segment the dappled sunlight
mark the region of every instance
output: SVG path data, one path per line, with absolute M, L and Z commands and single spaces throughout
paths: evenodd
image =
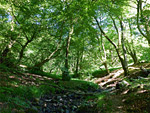
M 39 86 L 42 82 L 43 81 L 47 80 L 51 80 L 53 79 L 45 76 L 44 76 L 33 74 L 28 73 L 24 73 L 20 74 L 21 73 L 17 73 L 14 75 L 15 74 L 5 73 L 7 74 L 3 73 L 2 74 L 0 77 L 1 80 L 4 80 L 0 82 L 0 85 L 3 86 L 7 86 L 9 85 L 13 87 L 16 87 L 28 85 L 29 87 L 29 85 L 34 86 Z
M 116 108 L 122 109 L 123 107 L 124 106 L 119 106 Z
M 119 78 L 118 77 L 122 75 L 124 71 L 121 69 L 116 71 L 115 71 L 104 77 L 100 78 L 94 82 L 98 84 L 102 87 L 104 87 L 107 83 L 107 87 L 115 87 L 116 85 L 116 81 L 120 81 L 123 79 Z
M 47 80 L 52 80 L 52 78 L 49 77 L 38 75 L 37 74 L 31 74 L 31 73 L 24 73 L 25 75 L 28 75 L 29 77 L 35 77 L 33 79 L 36 80 L 36 78 L 40 79 L 41 80 L 47 79 Z M 32 79 L 32 78 L 31 78 Z
M 114 86 L 117 84 L 114 82 L 122 80 L 120 78 L 114 79 L 115 78 L 111 78 L 107 80 L 106 78 L 107 81 L 99 83 L 99 85 L 103 87 L 104 85 L 108 84 L 107 87 L 110 86 L 111 86 L 111 83 L 113 87 Z M 110 84 L 109 85 L 109 83 L 110 83 Z
M 128 89 L 124 91 L 120 94 L 124 95 L 128 93 L 130 89 Z
M 118 77 L 122 74 L 123 74 L 124 71 L 122 70 L 120 70 L 114 73 L 113 74 L 113 78 L 117 78 Z
M 116 82 L 112 83 L 114 84 L 107 85 L 107 89 L 109 87 L 115 87 L 116 86 Z
M 11 84 L 12 87 L 19 87 L 19 85 Z
M 9 76 L 9 78 L 17 78 L 14 76 Z
M 149 90 L 139 90 L 141 91 L 137 91 L 137 95 L 138 93 L 141 94 L 139 93 L 144 93 L 148 91 Z
M 141 68 L 133 67 L 127 67 L 130 69 L 139 69 Z

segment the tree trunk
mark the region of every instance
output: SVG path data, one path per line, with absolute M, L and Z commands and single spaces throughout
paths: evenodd
M 95 17 L 95 19 L 100 30 L 103 35 L 114 47 L 116 51 L 120 61 L 123 69 L 124 71 L 124 73 L 125 77 L 128 73 L 128 71 L 125 65 L 127 64 L 125 64 L 123 59 L 119 53 L 119 50 L 114 42 L 112 42 L 112 41 L 105 33 L 101 27 L 97 19 Z
M 137 64 L 138 63 L 138 59 L 136 53 L 134 46 L 134 44 L 133 39 L 130 47 L 130 43 L 127 41 L 126 40 L 127 46 L 127 48 L 126 46 L 128 54 L 131 56 L 134 62 L 134 64 Z M 129 19 L 129 23 L 130 33 L 130 37 L 134 36 L 133 35 L 133 32 L 130 21 Z
M 103 61 L 102 65 L 103 64 L 106 70 L 107 74 L 111 73 L 110 72 L 108 68 L 107 57 L 107 53 L 106 53 L 104 44 L 102 38 L 102 33 L 100 34 L 101 40 L 101 42 L 98 36 L 97 38 L 99 42 L 99 48 L 101 60 Z M 104 54 L 104 58 L 101 54 L 101 53 L 103 49 Z M 101 50 L 101 48 L 102 48 L 102 49 Z
M 7 45 L 6 47 L 3 51 L 0 58 L 0 62 L 1 64 L 4 63 L 8 53 L 9 53 L 10 50 Z
M 60 33 L 59 39 L 60 38 L 56 48 L 49 56 L 50 57 L 46 58 L 43 60 L 37 63 L 32 67 L 29 67 L 29 69 L 40 68 L 41 67 L 46 63 L 52 59 L 52 58 L 58 50 L 61 50 L 59 48 L 62 40 L 63 30 L 64 24 L 64 20 L 61 26 Z
M 71 30 L 68 35 L 67 39 L 66 48 L 65 61 L 65 66 L 62 74 L 62 78 L 63 80 L 67 80 L 67 81 L 71 79 L 71 77 L 69 75 L 69 66 L 68 61 L 69 49 L 71 38 L 71 37 L 73 33 L 73 25 L 71 25 Z
M 121 21 L 122 17 L 120 20 L 121 32 L 121 41 L 123 53 L 124 61 L 123 59 L 124 64 L 123 62 L 124 68 L 124 73 L 126 77 L 128 74 L 128 67 L 127 56 L 127 52 L 125 46 L 124 35 L 123 31 L 124 32 L 122 20 Z
M 132 57 L 134 64 L 137 64 L 138 62 L 138 60 L 135 49 L 133 46 L 134 46 L 133 41 L 131 46 L 128 41 L 126 42 L 127 44 L 126 43 L 127 48 L 126 46 L 128 54 Z
M 31 39 L 29 39 L 26 35 L 27 43 L 26 41 L 25 45 L 23 45 L 19 54 L 19 58 L 18 62 L 19 64 L 22 59 L 24 54 L 24 50 L 25 50 L 29 43 L 31 43 L 36 36 L 37 35 L 36 32 L 37 34 L 36 29 L 31 37 Z
M 8 63 L 6 60 L 6 62 L 5 62 L 5 61 L 8 55 L 8 54 L 10 51 L 13 45 L 16 41 L 17 40 L 11 40 L 10 42 L 3 51 L 0 57 L 0 63 L 4 63 L 4 61 L 5 63 Z
M 18 62 L 20 62 L 23 57 L 25 48 L 26 48 L 29 43 L 28 41 L 27 41 L 24 46 L 23 45 L 19 54 L 19 58 Z
M 79 68 L 79 64 L 80 52 L 78 50 L 77 52 L 76 65 L 75 76 L 78 77 L 79 77 L 79 72 L 78 74 Z
M 107 59 L 107 57 L 105 49 L 103 42 L 102 40 L 102 47 L 104 54 L 104 59 L 102 60 L 104 60 L 103 64 L 106 70 L 107 74 L 111 73 L 110 72 L 108 68 Z
M 58 45 L 55 51 L 53 51 L 49 57 L 36 64 L 32 67 L 31 66 L 31 70 L 33 68 L 37 68 L 41 67 L 47 62 L 51 60 L 55 53 L 59 50 L 58 47 L 60 45 Z
M 135 51 L 134 53 L 131 53 L 131 56 L 134 62 L 134 64 L 137 64 L 138 62 L 137 56 Z
M 138 3 L 137 3 L 137 27 L 139 31 L 147 40 L 150 47 L 150 30 L 149 30 L 149 22 L 150 22 L 150 19 L 146 19 L 146 17 L 145 18 L 143 17 L 143 14 L 142 14 L 143 13 L 143 10 L 142 10 L 142 0 L 137 0 Z M 145 21 L 147 22 L 145 23 L 145 31 L 146 31 L 146 33 L 143 32 L 140 25 L 139 20 L 141 14 L 142 19 L 144 18 L 144 19 L 146 19 Z M 148 17 L 147 18 L 148 18 Z

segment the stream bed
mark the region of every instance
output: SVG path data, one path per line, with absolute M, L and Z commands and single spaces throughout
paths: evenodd
M 50 93 L 45 94 L 47 95 L 42 96 L 38 102 L 39 103 L 34 103 L 33 105 L 37 107 L 38 113 L 80 113 L 80 109 L 84 106 L 84 107 L 86 106 L 88 108 L 92 108 L 94 104 L 95 104 L 97 103 L 92 100 L 87 98 L 88 96 L 88 95 L 73 93 L 74 92 L 58 91 L 54 94 Z M 101 91 L 102 90 L 98 90 L 93 92 L 94 94 L 95 92 L 100 93 Z M 90 111 L 88 112 L 90 113 Z M 85 110 L 86 112 L 86 109 Z

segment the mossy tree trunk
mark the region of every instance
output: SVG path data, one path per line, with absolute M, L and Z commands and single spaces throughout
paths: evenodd
M 69 49 L 71 38 L 71 37 L 73 33 L 73 25 L 71 25 L 70 31 L 67 38 L 66 42 L 66 46 L 65 57 L 65 63 L 64 68 L 62 74 L 62 80 L 67 81 L 69 81 L 71 78 L 69 74 L 69 65 L 68 61 Z
M 127 76 L 128 74 L 128 66 L 127 55 L 127 51 L 125 45 L 124 33 L 124 29 L 122 20 L 122 16 L 120 20 L 119 18 L 120 22 L 121 30 L 121 41 L 123 53 L 124 60 L 123 61 L 124 75 Z

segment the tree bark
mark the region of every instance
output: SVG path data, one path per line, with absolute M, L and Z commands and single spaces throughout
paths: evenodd
M 123 62 L 124 66 L 123 64 L 124 69 L 124 73 L 126 77 L 128 74 L 128 67 L 127 56 L 127 52 L 125 46 L 124 32 L 124 31 L 123 27 L 124 29 L 123 24 L 121 19 L 123 18 L 120 19 L 121 33 L 121 41 L 123 53 L 124 61 L 123 59 L 124 64 Z
M 137 64 L 138 63 L 138 59 L 136 53 L 133 42 L 130 44 L 129 44 L 128 40 L 126 43 L 127 53 L 132 57 L 134 64 Z M 132 45 L 131 46 L 131 44 L 132 44 Z
M 97 38 L 99 42 L 99 49 L 101 60 L 103 61 L 102 65 L 103 64 L 106 70 L 107 74 L 111 73 L 110 72 L 108 68 L 107 58 L 107 54 L 105 50 L 105 48 L 102 37 L 102 33 L 100 34 L 101 40 L 101 42 L 98 36 Z M 104 56 L 101 55 L 102 50 L 104 52 Z M 101 48 L 102 48 L 102 49 L 101 50 Z
M 106 70 L 107 74 L 111 73 L 110 72 L 108 68 L 107 57 L 106 50 L 105 52 L 105 47 L 103 41 L 102 42 L 101 45 L 102 43 L 102 47 L 104 54 L 104 59 L 102 60 L 104 60 L 103 64 Z M 102 40 L 102 36 L 101 39 Z
M 73 25 L 71 25 L 71 29 L 68 35 L 67 39 L 66 48 L 65 61 L 65 65 L 62 75 L 62 79 L 65 80 L 70 80 L 71 79 L 69 75 L 69 66 L 68 61 L 69 49 L 71 38 L 71 37 L 73 33 Z
M 9 43 L 3 51 L 0 57 L 0 63 L 4 63 L 7 57 L 9 52 L 10 52 L 13 45 L 16 41 L 17 40 L 10 40 L 10 42 Z M 7 61 L 6 60 L 6 62 L 7 62 Z
M 78 74 L 79 69 L 79 65 L 80 53 L 81 52 L 77 51 L 76 64 L 75 76 L 78 77 L 79 77 L 79 72 Z
M 36 32 L 37 34 L 36 30 L 35 30 L 31 38 L 32 39 L 27 38 L 27 43 L 26 41 L 25 45 L 23 45 L 21 50 L 19 54 L 19 58 L 18 63 L 20 62 L 23 57 L 24 53 L 24 51 L 28 45 L 30 43 L 31 43 L 36 36 Z
M 1 64 L 4 63 L 8 53 L 9 53 L 10 50 L 7 45 L 6 47 L 3 51 L 0 58 L 0 62 Z

